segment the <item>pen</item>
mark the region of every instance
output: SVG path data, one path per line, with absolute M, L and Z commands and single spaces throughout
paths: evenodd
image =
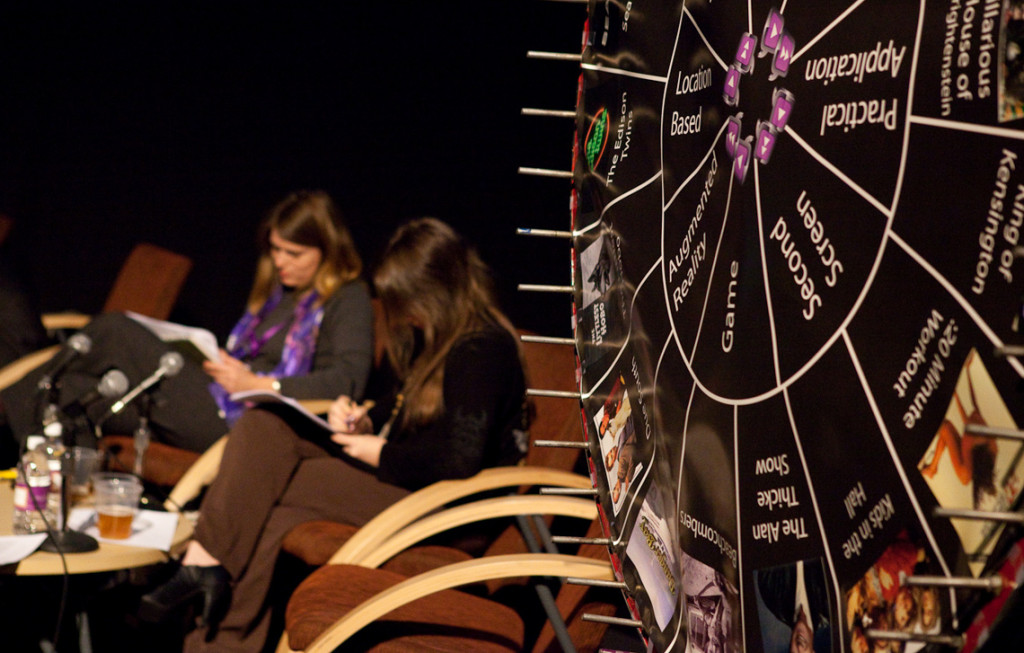
M 370 409 L 374 407 L 375 403 L 373 400 L 368 400 L 362 404 L 354 404 L 356 410 L 363 408 L 362 413 L 357 416 L 353 414 L 346 418 L 345 422 L 346 426 L 350 430 L 355 427 L 357 421 L 367 413 Z

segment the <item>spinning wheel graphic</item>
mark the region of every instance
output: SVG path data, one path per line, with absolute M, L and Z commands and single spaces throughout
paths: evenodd
M 1019 93 L 1024 28 L 1011 1 L 942 7 L 908 0 L 802 3 L 779 2 L 591 2 L 582 57 L 573 176 L 574 318 L 584 423 L 614 564 L 626 585 L 626 601 L 654 650 L 733 651 L 788 650 L 790 639 L 804 637 L 822 650 L 852 650 L 874 638 L 903 637 L 908 651 L 939 642 L 969 645 L 971 620 L 989 598 L 949 583 L 995 574 L 1019 533 L 997 520 L 950 518 L 948 510 L 1016 511 L 1024 481 L 1024 448 L 1019 441 L 977 434 L 977 428 L 1016 430 L 1024 417 L 1019 389 L 1024 366 L 1004 348 L 1018 340 L 1022 272 L 1015 258 L 1024 225 L 1024 93 Z

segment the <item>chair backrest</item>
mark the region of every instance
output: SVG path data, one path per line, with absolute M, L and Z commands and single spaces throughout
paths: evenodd
M 193 264 L 188 257 L 149 243 L 140 243 L 134 247 L 122 266 L 108 295 L 102 312 L 119 312 L 129 310 L 159 319 L 168 318 Z
M 523 342 L 522 346 L 525 362 L 528 383 L 530 387 L 544 390 L 577 391 L 575 350 L 571 345 Z M 583 442 L 581 415 L 578 401 L 566 398 L 544 397 L 531 397 L 534 412 L 531 428 L 531 442 L 538 439 Z M 531 446 L 526 458 L 526 464 L 572 471 L 580 456 L 578 449 Z M 519 335 L 530 335 L 522 330 Z
M 571 442 L 583 442 L 583 435 L 579 402 L 571 399 L 550 397 L 532 397 L 534 412 L 530 430 L 530 446 L 525 461 L 527 465 L 555 469 L 568 472 L 574 471 L 581 456 L 581 449 L 535 446 L 535 440 Z M 546 390 L 577 391 L 575 349 L 569 345 L 528 342 L 522 342 L 529 387 Z M 494 536 L 485 549 L 484 556 L 529 552 L 529 547 L 521 532 L 518 524 L 512 524 Z M 524 583 L 523 579 L 487 581 L 488 591 L 494 594 L 503 584 Z
M 30 371 L 50 360 L 59 351 L 59 345 L 53 345 L 28 354 L 0 368 L 0 390 L 5 389 L 18 381 L 22 378 Z

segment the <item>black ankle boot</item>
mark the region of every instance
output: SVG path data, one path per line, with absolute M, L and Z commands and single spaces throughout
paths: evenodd
M 153 623 L 163 622 L 178 608 L 199 600 L 202 601 L 200 613 L 200 626 L 209 627 L 211 636 L 216 626 L 226 613 L 231 597 L 231 577 L 223 566 L 204 566 L 182 565 L 167 582 L 141 598 L 138 615 L 141 620 Z

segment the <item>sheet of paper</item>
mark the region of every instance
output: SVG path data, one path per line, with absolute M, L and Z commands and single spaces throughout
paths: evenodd
M 17 562 L 33 553 L 40 546 L 47 536 L 44 532 L 43 534 L 37 534 L 0 536 L 0 566 Z
M 158 549 L 164 551 L 169 551 L 179 516 L 177 513 L 143 510 L 138 511 L 133 521 L 131 537 L 124 539 L 107 539 L 100 537 L 96 524 L 96 511 L 91 508 L 76 508 L 72 510 L 68 524 L 71 529 L 82 532 L 95 538 L 100 541 L 129 546 L 134 546 Z
M 202 328 L 188 326 L 154 318 L 127 310 L 126 315 L 149 329 L 161 339 L 168 343 L 177 341 L 190 343 L 198 351 L 198 355 L 210 360 L 219 360 L 219 348 L 216 338 L 212 332 Z

